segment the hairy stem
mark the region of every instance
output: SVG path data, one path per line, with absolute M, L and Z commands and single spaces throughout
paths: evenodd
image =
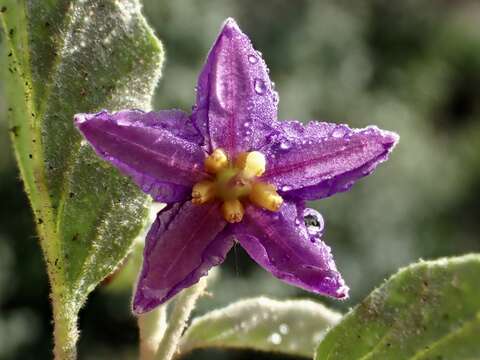
M 166 319 L 166 303 L 153 311 L 139 316 L 138 319 L 138 324 L 140 335 L 140 360 L 153 360 L 158 349 L 159 344 L 165 332 L 167 324 Z
M 77 318 L 78 309 L 77 308 L 76 303 L 68 300 L 66 294 L 52 294 L 52 300 L 54 324 L 54 356 L 55 360 L 73 360 L 77 358 L 76 344 L 78 339 Z
M 155 357 L 158 360 L 171 360 L 177 351 L 179 343 L 187 322 L 198 298 L 203 294 L 207 284 L 207 279 L 204 277 L 195 285 L 185 290 L 177 296 L 165 333 L 159 345 L 158 351 Z

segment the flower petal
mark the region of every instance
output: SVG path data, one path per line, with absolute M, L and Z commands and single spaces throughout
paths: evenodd
M 151 195 L 156 201 L 169 202 L 184 201 L 190 194 L 191 188 L 194 183 L 208 176 L 203 170 L 203 162 L 205 154 L 200 145 L 202 137 L 192 125 L 187 115 L 179 111 L 166 111 L 145 113 L 137 110 L 127 110 L 111 114 L 105 111 L 94 114 L 79 114 L 75 116 L 76 125 L 100 156 L 111 163 L 133 179 L 143 190 Z
M 362 129 L 351 129 L 347 126 L 320 122 L 311 122 L 305 126 L 295 121 L 278 122 L 277 129 L 281 130 L 267 151 L 267 168 L 262 180 L 276 185 L 283 196 L 287 197 L 307 200 L 320 199 L 350 189 L 354 182 L 372 172 L 378 164 L 386 160 L 389 154 L 398 141 L 398 135 L 392 132 L 385 131 L 372 126 Z
M 235 241 L 228 230 L 219 210 L 219 204 L 195 205 L 187 202 L 183 204 L 176 204 L 159 213 L 147 236 L 144 254 L 143 268 L 140 274 L 133 302 L 133 311 L 138 314 L 146 312 L 169 299 L 181 290 L 194 284 L 207 273 L 210 268 L 221 263 Z
M 336 267 L 329 247 L 320 238 L 321 231 L 311 230 L 304 225 L 304 215 L 312 216 L 312 210 L 290 202 L 283 204 L 279 212 L 275 213 L 263 210 L 253 206 L 248 206 L 244 220 L 239 224 L 235 226 L 235 235 L 240 243 L 255 261 L 278 278 L 288 283 L 313 292 L 337 298 L 348 298 L 348 289 Z
M 250 40 L 239 28 L 233 19 L 227 19 L 214 45 L 209 54 L 198 81 L 197 92 L 197 102 L 193 112 L 192 117 L 200 130 L 209 141 L 210 150 L 223 147 L 232 157 L 243 151 L 257 150 L 265 143 L 268 136 L 271 132 L 272 121 L 276 119 L 278 98 L 277 93 L 272 89 L 272 85 L 268 75 L 268 70 L 259 52 L 255 51 Z

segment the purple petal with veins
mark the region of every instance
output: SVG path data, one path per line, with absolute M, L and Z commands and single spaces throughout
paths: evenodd
M 226 224 L 218 210 L 218 204 L 212 204 L 200 207 L 187 202 L 183 204 L 177 204 L 161 212 L 147 235 L 143 266 L 139 278 L 133 303 L 134 312 L 138 314 L 146 312 L 169 299 L 181 290 L 198 282 L 199 278 L 207 274 L 210 268 L 221 263 L 232 246 L 234 241 L 230 233 L 223 230 Z
M 278 123 L 277 128 L 279 132 L 266 151 L 268 168 L 262 178 L 266 182 L 275 184 L 285 197 L 312 200 L 327 197 L 339 192 L 348 190 L 357 180 L 371 173 L 379 163 L 385 161 L 397 142 L 399 137 L 394 133 L 378 129 L 377 127 L 369 127 L 362 129 L 351 129 L 347 126 L 321 122 L 311 122 L 305 126 L 295 121 L 284 121 Z
M 278 96 L 273 89 L 268 74 L 268 70 L 260 54 L 253 47 L 250 40 L 239 28 L 235 21 L 229 19 L 225 23 L 218 37 L 209 54 L 198 81 L 197 92 L 197 101 L 192 117 L 200 130 L 205 135 L 209 149 L 222 148 L 233 157 L 240 152 L 258 149 L 265 144 L 267 138 L 272 132 L 272 122 L 276 120 Z
M 251 206 L 247 207 L 245 219 L 235 227 L 234 232 L 241 245 L 256 262 L 278 278 L 288 283 L 313 292 L 337 298 L 347 298 L 348 290 L 340 274 L 337 270 L 329 247 L 319 238 L 319 233 L 307 228 L 304 223 L 304 206 L 293 203 L 285 203 L 277 214 Z M 307 214 L 312 215 L 309 208 Z
M 80 114 L 75 116 L 75 121 L 78 128 L 100 156 L 111 163 L 133 179 L 144 191 L 152 195 L 156 201 L 173 202 L 186 200 L 194 183 L 209 176 L 203 170 L 204 151 L 199 144 L 201 139 L 187 116 L 178 111 L 166 111 L 146 113 L 134 110 L 129 110 L 111 114 L 105 111 L 94 114 Z

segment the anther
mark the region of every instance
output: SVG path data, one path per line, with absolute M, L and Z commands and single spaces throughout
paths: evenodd
M 228 158 L 225 152 L 221 149 L 215 149 L 205 160 L 204 162 L 205 170 L 210 173 L 215 174 L 217 173 L 228 166 Z
M 239 222 L 243 219 L 244 213 L 244 208 L 241 202 L 237 199 L 232 199 L 234 200 L 227 200 L 223 202 L 221 210 L 225 220 L 230 223 L 235 223 Z
M 243 153 L 238 156 L 236 160 L 236 166 L 243 170 L 243 174 L 248 178 L 251 178 L 261 176 L 265 172 L 266 166 L 266 158 L 261 152 L 257 151 L 253 151 L 251 152 Z
M 282 197 L 276 192 L 275 186 L 265 183 L 257 182 L 252 185 L 252 189 L 249 195 L 249 198 L 251 202 L 258 206 L 271 211 L 278 211 L 282 205 L 283 201 Z
M 216 186 L 214 182 L 209 181 L 205 180 L 207 181 L 202 181 L 197 183 L 193 186 L 192 193 L 192 203 L 198 205 L 202 204 L 214 199 L 216 195 Z

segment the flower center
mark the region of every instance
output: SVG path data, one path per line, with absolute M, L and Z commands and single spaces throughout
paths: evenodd
M 259 177 L 265 172 L 266 164 L 265 156 L 260 152 L 256 151 L 239 154 L 235 159 L 229 159 L 226 153 L 221 149 L 216 149 L 205 160 L 204 165 L 206 171 L 212 175 L 211 179 L 200 181 L 193 186 L 192 193 L 192 203 L 198 205 L 217 200 L 222 202 L 221 210 L 225 220 L 231 223 L 240 222 L 244 215 L 244 203 L 250 202 L 259 207 L 272 211 L 278 211 L 283 202 L 283 200 L 276 190 L 275 186 L 259 181 Z

